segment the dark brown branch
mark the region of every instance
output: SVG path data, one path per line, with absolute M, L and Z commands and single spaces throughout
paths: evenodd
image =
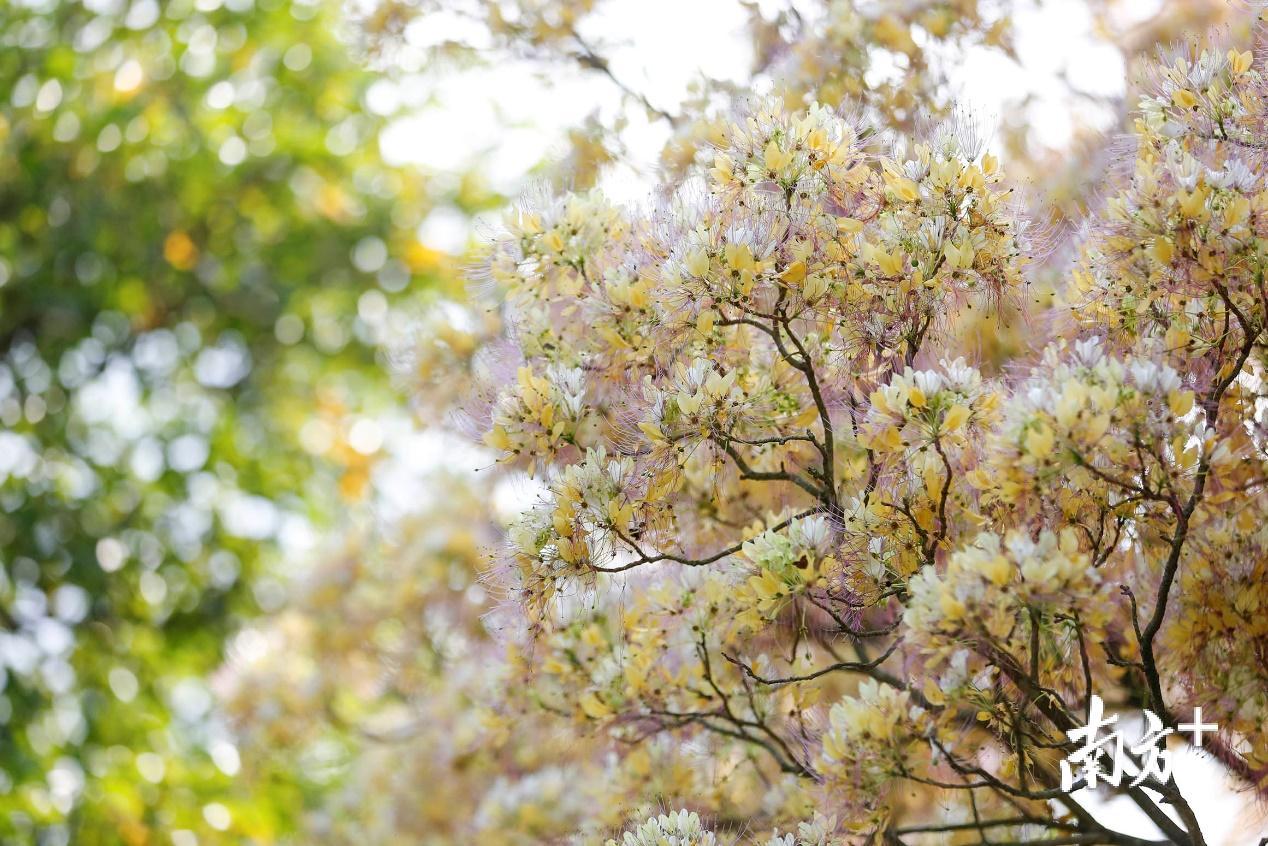
M 896 640 L 879 658 L 864 662 L 837 662 L 805 675 L 776 678 L 766 678 L 757 674 L 750 666 L 725 652 L 721 653 L 726 660 L 740 668 L 746 676 L 761 684 L 772 686 L 778 686 L 815 679 L 833 672 L 862 672 L 880 667 L 896 650 L 899 644 Z

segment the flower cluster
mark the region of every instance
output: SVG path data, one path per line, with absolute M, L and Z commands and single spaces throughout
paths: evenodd
M 1007 672 L 1023 666 L 1040 682 L 1053 687 L 1072 684 L 1078 662 L 1070 659 L 1079 652 L 1078 633 L 1087 638 L 1102 632 L 1107 618 L 1099 600 L 1103 587 L 1074 530 L 1068 527 L 1059 536 L 1045 530 L 1035 541 L 1016 531 L 1003 537 L 987 532 L 949 557 L 944 573 L 927 566 L 908 582 L 910 597 L 903 615 L 912 645 L 927 658 L 926 669 L 936 676 L 945 665 L 961 662 L 952 676 L 959 681 L 991 664 Z M 940 704 L 948 699 L 937 683 L 924 686 L 927 697 Z M 1030 637 L 1040 629 L 1045 633 L 1035 653 Z M 975 654 L 975 660 L 964 666 L 966 648 Z
M 836 837 L 837 821 L 836 816 L 828 817 L 816 811 L 812 820 L 799 822 L 795 833 L 790 832 L 781 836 L 776 832 L 764 846 L 835 846 L 844 842 Z
M 998 402 L 998 395 L 984 389 L 980 373 L 959 358 L 934 370 L 913 371 L 910 367 L 871 393 L 866 446 L 879 451 L 892 451 L 931 443 L 943 435 L 955 435 L 971 423 L 989 420 Z
M 625 833 L 620 840 L 613 839 L 607 840 L 607 846 L 715 846 L 718 842 L 715 834 L 703 827 L 697 813 L 683 810 L 648 818 L 643 824 Z
M 873 826 L 888 813 L 886 801 L 892 786 L 920 767 L 920 752 L 926 717 L 924 709 L 911 703 L 909 694 L 869 679 L 861 682 L 857 695 L 844 698 L 832 706 L 828 716 L 829 724 L 822 740 L 823 746 L 818 765 L 829 787 L 850 806 L 850 823 L 856 827 Z
M 1265 105 L 1265 81 L 1248 52 L 1210 50 L 1196 55 L 1178 54 L 1157 69 L 1152 94 L 1143 97 L 1136 129 L 1138 149 L 1130 182 L 1108 202 L 1100 230 L 1086 245 L 1081 267 L 1074 275 L 1072 297 L 1076 316 L 1087 322 L 1116 328 L 1119 337 L 1155 339 L 1162 347 L 1154 354 L 1169 359 L 1200 378 L 1203 385 L 1217 385 L 1227 374 L 1220 369 L 1228 325 L 1262 318 L 1261 282 L 1266 259 L 1264 234 L 1268 199 L 1260 174 Z
M 1010 48 L 1011 24 L 1007 4 L 998 4 L 989 11 L 980 3 L 921 2 L 904 4 L 871 5 L 843 0 L 834 0 L 811 12 L 820 18 L 793 19 L 803 27 L 783 50 L 769 46 L 783 95 L 791 103 L 809 95 L 828 102 L 849 101 L 874 114 L 878 122 L 910 131 L 921 116 L 946 114 L 949 108 L 938 69 L 938 59 L 952 48 L 975 44 L 1006 50 Z M 890 57 L 909 68 L 907 73 L 892 75 L 879 72 L 881 56 Z M 768 36 L 778 40 L 777 29 Z
M 1097 338 L 1088 338 L 1063 349 L 1061 345 L 1049 347 L 1039 368 L 1004 407 L 1002 424 L 994 435 L 988 472 L 998 475 L 990 497 L 1013 502 L 1026 494 L 1041 499 L 1051 497 L 1053 480 L 1062 479 L 1071 483 L 1061 489 L 1075 500 L 1091 498 L 1101 503 L 1122 501 L 1136 487 L 1174 483 L 1192 474 L 1203 443 L 1203 425 L 1190 419 L 1195 397 L 1172 366 L 1144 357 L 1121 358 L 1110 355 Z M 1070 517 L 1075 512 L 1073 503 L 1060 503 Z
M 514 390 L 505 392 L 493 412 L 492 425 L 484 437 L 485 444 L 512 457 L 525 456 L 536 463 L 585 439 L 585 428 L 588 421 L 585 413 L 584 376 L 579 369 L 549 364 L 542 375 L 536 374 L 528 365 L 518 370 Z
M 792 519 L 785 530 L 768 530 L 745 543 L 741 551 L 756 571 L 747 581 L 741 601 L 750 606 L 741 619 L 751 625 L 762 619 L 772 619 L 790 597 L 816 583 L 824 570 L 830 569 L 836 562 L 828 553 L 832 546 L 832 530 L 825 516 Z

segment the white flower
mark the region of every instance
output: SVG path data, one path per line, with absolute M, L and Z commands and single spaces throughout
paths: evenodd
M 943 379 L 942 375 L 934 371 L 916 371 L 912 376 L 914 383 L 926 397 L 932 397 L 942 389 L 943 385 Z
M 1178 141 L 1169 142 L 1166 152 L 1167 158 L 1167 169 L 1180 186 L 1186 190 L 1191 191 L 1195 188 L 1206 170 L 1198 160 L 1182 148 Z
M 626 832 L 621 841 L 607 840 L 607 846 L 716 846 L 717 841 L 714 833 L 703 828 L 698 814 L 684 810 L 650 818 L 633 831 Z
M 968 365 L 963 357 L 959 357 L 948 363 L 945 359 L 940 362 L 945 372 L 945 377 L 949 387 L 963 394 L 969 394 L 976 390 L 981 384 L 981 374 L 977 369 Z
M 1093 337 L 1076 341 L 1074 347 L 1074 358 L 1077 363 L 1084 367 L 1091 369 L 1101 362 L 1104 357 L 1099 338 Z
M 1218 188 L 1227 189 L 1232 188 L 1244 193 L 1251 192 L 1256 188 L 1258 181 L 1258 175 L 1239 159 L 1229 159 L 1222 171 L 1209 171 L 1207 175 L 1207 181 L 1212 185 Z
M 744 543 L 742 550 L 743 554 L 759 569 L 781 570 L 793 561 L 793 545 L 791 539 L 782 532 L 767 531 Z
M 1181 381 L 1177 372 L 1168 365 L 1142 359 L 1134 359 L 1130 365 L 1130 370 L 1138 388 L 1144 393 L 1165 393 L 1180 389 Z
M 794 544 L 802 549 L 809 550 L 821 554 L 827 550 L 831 540 L 831 531 L 826 517 L 821 514 L 793 521 L 789 528 L 789 534 Z

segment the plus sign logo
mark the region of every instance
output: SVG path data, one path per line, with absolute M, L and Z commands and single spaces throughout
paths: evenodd
M 1218 725 L 1213 723 L 1202 723 L 1202 710 L 1200 706 L 1193 709 L 1192 722 L 1179 724 L 1178 731 L 1182 733 L 1191 733 L 1193 737 L 1193 745 L 1200 749 L 1203 745 L 1203 735 L 1218 733 Z

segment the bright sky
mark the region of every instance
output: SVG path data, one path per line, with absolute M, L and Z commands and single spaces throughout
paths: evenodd
M 383 139 L 384 154 L 393 162 L 414 164 L 453 178 L 476 162 L 494 188 L 513 194 L 530 182 L 529 171 L 540 162 L 565 155 L 565 132 L 596 110 L 610 117 L 621 104 L 619 93 L 605 78 L 555 66 L 547 76 L 539 65 L 509 61 L 496 67 L 460 70 L 442 76 L 405 67 L 396 82 L 382 81 L 372 91 L 371 108 L 400 115 Z M 1027 95 L 1035 95 L 1026 117 L 1045 146 L 1059 148 L 1068 141 L 1077 122 L 1108 128 L 1113 115 L 1083 99 L 1072 99 L 1061 77 L 1086 94 L 1112 97 L 1123 93 L 1125 71 L 1118 51 L 1092 38 L 1092 22 L 1082 4 L 1053 1 L 1022 9 L 1015 17 L 1019 64 L 997 53 L 974 51 L 953 71 L 952 81 L 962 101 L 990 127 L 1004 110 Z M 616 75 L 656 105 L 672 109 L 702 73 L 714 79 L 744 81 L 751 63 L 742 28 L 745 14 L 735 0 L 606 0 L 602 17 L 586 35 L 594 42 L 616 47 L 605 52 Z M 1221 768 L 1182 743 L 1173 746 L 1177 781 L 1192 798 L 1210 844 L 1230 843 L 1245 798 L 1234 793 Z M 634 165 L 605 178 L 603 189 L 620 200 L 640 201 L 650 190 L 654 164 L 668 129 L 635 116 L 622 138 L 635 157 Z M 429 467 L 454 461 L 453 440 L 434 432 L 410 436 L 402 432 L 388 440 L 411 446 L 392 453 L 413 457 L 382 482 L 405 502 L 418 502 L 428 489 L 421 481 Z M 471 234 L 471 222 L 455 210 L 441 208 L 420 229 L 423 240 L 437 248 L 460 253 Z M 1125 797 L 1106 803 L 1083 791 L 1077 797 L 1123 833 L 1157 838 L 1153 825 Z M 468 34 L 459 20 L 433 14 L 409 33 L 418 46 Z M 1128 7 L 1124 24 L 1146 19 L 1156 12 L 1162 0 L 1137 0 Z M 480 467 L 487 459 L 477 450 L 465 450 L 461 462 Z
M 385 154 L 393 162 L 417 164 L 435 172 L 457 174 L 476 161 L 494 187 L 514 194 L 534 164 L 566 155 L 564 132 L 593 112 L 611 116 L 622 104 L 614 85 L 595 74 L 552 65 L 549 71 L 524 60 L 476 70 L 434 73 L 407 67 L 396 82 L 382 81 L 373 92 L 371 106 L 401 115 L 382 140 Z M 1015 17 L 1019 64 L 995 51 L 972 51 L 951 75 L 962 102 L 992 126 L 1004 109 L 1029 94 L 1036 96 L 1027 114 L 1037 139 L 1058 149 L 1069 139 L 1075 118 L 1096 126 L 1108 126 L 1111 115 L 1088 101 L 1072 99 L 1060 75 L 1086 94 L 1112 96 L 1122 93 L 1124 70 L 1118 51 L 1092 38 L 1092 21 L 1081 3 L 1051 2 L 1022 8 Z M 691 82 L 703 74 L 716 79 L 745 82 L 752 57 L 743 32 L 744 12 L 735 0 L 609 0 L 586 37 L 603 45 L 616 75 L 655 104 L 670 108 L 682 101 Z M 649 124 L 637 113 L 621 137 L 633 154 L 635 169 L 623 169 L 604 180 L 603 189 L 621 201 L 642 200 L 652 184 L 652 168 L 669 130 L 662 123 Z M 424 226 L 423 236 L 432 246 L 458 251 L 468 235 L 462 220 L 443 208 Z M 411 29 L 411 40 L 420 46 L 462 34 L 463 24 L 437 13 Z M 1146 19 L 1156 11 L 1161 0 L 1137 0 L 1128 7 L 1128 21 Z

